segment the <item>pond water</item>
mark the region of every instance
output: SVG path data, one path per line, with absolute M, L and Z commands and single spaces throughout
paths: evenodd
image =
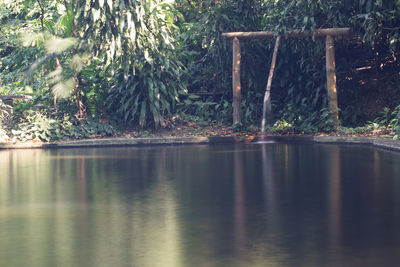
M 145 266 L 179 267 L 184 266 L 396 266 L 400 260 L 400 154 L 360 146 L 314 145 L 268 143 L 260 144 L 168 146 L 47 150 L 24 150 L 0 151 L 0 266 Z

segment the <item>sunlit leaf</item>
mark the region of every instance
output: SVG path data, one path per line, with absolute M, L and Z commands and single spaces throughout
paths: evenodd
M 70 62 L 69 66 L 73 71 L 77 73 L 81 71 L 84 65 L 84 60 L 80 55 L 76 54 L 72 57 L 72 58 Z
M 26 46 L 31 46 L 36 42 L 45 40 L 44 39 L 44 34 L 42 33 L 34 33 L 30 32 L 32 33 L 22 33 L 21 36 L 21 40 L 23 45 Z
M 58 66 L 54 71 L 50 72 L 47 76 L 49 84 L 55 84 L 60 82 L 62 78 L 62 70 L 63 70 L 61 66 Z
M 71 79 L 64 80 L 57 83 L 51 88 L 53 94 L 59 98 L 66 98 L 70 96 L 72 92 L 75 87 L 75 82 L 73 78 L 69 78 Z
M 69 49 L 75 45 L 76 45 L 77 41 L 77 39 L 75 38 L 60 38 L 54 37 L 45 42 L 45 46 L 47 53 L 61 53 Z

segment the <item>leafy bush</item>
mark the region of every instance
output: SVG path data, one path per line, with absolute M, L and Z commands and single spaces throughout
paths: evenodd
M 282 131 L 290 131 L 306 133 L 325 132 L 329 132 L 335 130 L 334 122 L 331 118 L 328 108 L 324 108 L 318 111 L 313 111 L 311 107 L 307 104 L 307 100 L 308 99 L 304 98 L 300 105 L 293 105 L 289 104 L 282 110 L 277 114 L 278 119 L 269 130 L 281 132 Z
M 395 133 L 400 134 L 400 105 L 399 104 L 393 111 L 386 107 L 380 112 L 380 116 L 379 116 L 375 119 L 373 123 L 380 127 L 384 127 L 388 129 L 390 131 Z
M 223 99 L 216 101 L 212 96 L 204 97 L 197 95 L 193 94 L 189 94 L 187 98 L 180 102 L 178 107 L 178 111 L 181 115 L 182 118 L 188 117 L 189 118 L 197 117 L 201 121 L 206 124 L 211 121 L 216 120 L 223 121 L 229 117 L 232 112 L 232 108 L 231 104 L 227 101 Z
M 107 101 L 110 108 L 120 114 L 124 121 L 130 123 L 139 123 L 143 128 L 152 119 L 156 128 L 163 123 L 163 117 L 173 110 L 180 94 L 185 92 L 185 85 L 182 77 L 185 73 L 185 67 L 180 60 L 183 51 L 177 37 L 180 33 L 178 28 L 175 24 L 176 18 L 180 15 L 171 1 L 154 0 L 148 1 L 91 1 L 77 1 L 78 7 L 78 19 L 79 29 L 87 45 L 93 49 L 98 56 L 105 54 L 106 65 L 112 64 L 112 68 L 116 69 L 109 97 Z
M 113 77 L 111 73 L 112 71 L 111 66 L 105 68 L 101 59 L 97 58 L 93 58 L 90 63 L 83 67 L 80 73 L 80 82 L 79 86 L 85 106 L 87 107 L 87 111 L 88 115 L 96 117 L 111 117 L 109 114 L 108 103 L 109 89 L 112 83 Z M 75 114 L 70 112 L 67 114 Z
M 8 136 L 6 130 L 7 119 L 8 121 L 10 117 L 10 112 L 11 108 L 8 104 L 7 106 L 0 98 L 0 141 L 8 140 Z
M 6 104 L 0 99 L 0 126 L 1 124 L 6 118 L 10 116 L 10 114 L 11 106 L 10 106 Z
M 48 117 L 48 114 L 38 111 L 30 111 L 25 117 L 12 131 L 12 137 L 14 141 L 37 141 L 50 142 L 60 140 L 89 138 L 114 135 L 118 133 L 117 127 L 114 125 L 107 122 L 102 123 L 94 119 L 90 119 L 77 125 L 73 124 L 70 117 L 66 116 L 60 119 Z
M 23 5 L 20 1 L 12 2 L 10 0 L 8 4 L 0 3 L 0 93 L 5 94 L 32 94 L 32 86 L 26 85 L 24 82 L 24 73 L 36 56 L 40 56 L 43 52 L 42 50 L 36 47 L 21 47 L 20 42 L 20 35 L 24 32 L 30 32 L 38 29 L 39 27 L 28 22 L 27 20 L 23 21 L 24 16 L 26 16 L 26 11 L 23 11 Z M 42 88 L 43 84 L 35 76 L 35 88 Z M 19 13 L 22 13 L 20 18 Z

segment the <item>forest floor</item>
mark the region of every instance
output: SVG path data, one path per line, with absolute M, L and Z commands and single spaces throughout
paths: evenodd
M 207 124 L 201 123 L 194 121 L 186 122 L 180 121 L 176 121 L 173 123 L 169 123 L 167 127 L 165 127 L 158 129 L 148 130 L 144 130 L 140 128 L 131 128 L 122 130 L 119 137 L 131 138 L 146 137 L 176 137 L 209 136 L 227 136 L 250 135 L 256 135 L 258 131 L 251 131 L 243 129 L 234 129 L 234 128 L 224 124 L 215 122 L 211 122 Z
M 119 133 L 113 136 L 105 136 L 93 135 L 88 138 L 81 138 L 92 140 L 120 138 L 126 139 L 143 138 L 165 138 L 206 137 L 235 137 L 256 136 L 260 135 L 259 127 L 254 126 L 250 127 L 233 127 L 230 125 L 215 121 L 207 122 L 198 120 L 167 119 L 164 127 L 157 129 L 145 129 L 136 127 L 121 129 Z M 341 137 L 365 137 L 398 140 L 398 135 L 384 127 L 375 127 L 372 125 L 366 127 L 350 128 L 341 127 L 338 131 L 330 132 L 325 132 L 307 133 L 299 131 L 287 130 L 279 130 L 266 131 L 264 135 L 271 136 L 312 136 Z M 47 144 L 38 140 L 32 140 L 25 142 L 13 140 L 6 135 L 2 135 L 0 131 L 0 143 L 7 144 L 21 144 L 25 143 L 42 144 Z M 59 140 L 51 143 L 60 143 L 74 140 Z
M 159 129 L 148 130 L 144 130 L 140 128 L 131 128 L 122 130 L 120 134 L 116 137 L 129 138 L 152 137 L 156 138 L 179 137 L 188 137 L 201 136 L 205 137 L 216 136 L 224 137 L 229 136 L 256 136 L 261 134 L 257 127 L 247 127 L 235 128 L 229 125 L 214 121 L 208 123 L 193 121 L 171 120 L 167 122 L 167 126 Z M 352 128 L 341 128 L 337 131 L 327 132 L 323 132 L 307 133 L 299 131 L 287 130 L 283 130 L 279 131 L 275 130 L 265 132 L 266 135 L 287 136 L 335 136 L 358 137 L 365 137 L 388 138 L 392 139 L 396 134 L 383 127 L 371 128 L 366 127 L 362 127 L 362 129 Z

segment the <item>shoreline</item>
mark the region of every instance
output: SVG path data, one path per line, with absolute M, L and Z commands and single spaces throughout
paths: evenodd
M 267 141 L 283 143 L 321 144 L 347 144 L 364 145 L 396 151 L 400 152 L 400 141 L 379 137 L 363 137 L 341 136 L 330 136 L 278 135 L 267 135 L 263 136 L 255 135 L 241 135 L 239 136 L 211 136 L 173 137 L 158 137 L 136 138 L 120 138 L 122 137 L 110 138 L 87 139 L 64 141 L 60 141 L 47 143 L 39 142 L 24 142 L 12 143 L 8 142 L 0 143 L 0 150 L 13 149 L 48 149 L 71 148 L 107 147 L 126 146 L 148 146 L 161 145 L 210 144 L 233 143 L 255 143 L 258 141 Z

